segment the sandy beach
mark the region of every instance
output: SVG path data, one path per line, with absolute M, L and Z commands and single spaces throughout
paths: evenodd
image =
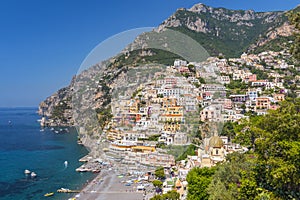
M 143 192 L 137 192 L 136 190 L 136 186 L 137 185 L 133 184 L 130 186 L 125 186 L 126 177 L 125 176 L 120 178 L 117 173 L 113 170 L 105 169 L 101 171 L 101 172 L 98 176 L 83 189 L 80 193 L 76 195 L 76 199 L 79 200 L 120 200 L 118 199 L 127 200 L 143 200 Z

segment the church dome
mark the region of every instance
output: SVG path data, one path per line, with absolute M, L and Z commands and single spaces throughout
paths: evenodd
M 218 136 L 213 136 L 209 141 L 209 146 L 212 147 L 221 148 L 223 146 L 223 142 L 221 138 Z

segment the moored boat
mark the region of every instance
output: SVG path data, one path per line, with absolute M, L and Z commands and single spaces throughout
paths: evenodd
M 54 192 L 49 192 L 51 193 L 47 193 L 43 196 L 47 197 L 55 195 L 54 194 Z
M 37 176 L 38 175 L 34 172 L 31 172 L 31 177 L 33 178 Z

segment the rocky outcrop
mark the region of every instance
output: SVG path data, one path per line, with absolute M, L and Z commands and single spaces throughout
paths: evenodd
M 42 116 L 46 117 L 46 125 L 49 126 L 73 126 L 74 124 L 72 106 L 72 93 L 75 80 L 74 76 L 69 86 L 66 87 L 59 90 L 55 93 L 47 98 L 42 102 L 40 103 L 38 111 L 38 114 Z
M 252 10 L 240 11 L 242 10 L 230 10 L 223 8 L 214 8 L 207 6 L 203 4 L 197 4 L 189 9 L 178 9 L 175 13 L 162 23 L 158 30 L 162 30 L 163 28 L 172 27 L 177 27 L 184 26 L 188 28 L 197 32 L 209 33 L 209 31 L 213 27 L 209 26 L 209 22 L 212 19 L 220 21 L 235 23 L 238 26 L 243 26 L 243 25 L 251 27 L 255 25 L 255 23 L 251 21 L 259 20 L 263 23 L 272 23 L 278 19 L 284 12 L 273 12 L 257 13 Z M 185 13 L 182 15 L 178 15 L 178 13 Z
M 197 4 L 189 9 L 179 9 L 171 16 L 167 19 L 157 28 L 157 32 L 162 32 L 168 29 L 177 30 L 192 37 L 204 47 L 212 56 L 216 56 L 221 53 L 228 57 L 234 57 L 238 56 L 259 40 L 261 35 L 273 34 L 269 32 L 283 26 L 287 19 L 284 12 L 256 12 L 252 10 L 231 10 L 223 8 L 214 8 L 201 4 Z M 277 34 L 283 33 L 286 30 L 277 29 L 270 38 Z
M 252 45 L 249 47 L 249 51 L 252 51 L 258 47 L 260 47 L 267 44 L 269 42 L 277 38 L 282 37 L 288 37 L 293 35 L 293 34 L 296 30 L 293 26 L 288 23 L 290 22 L 285 22 L 284 24 L 271 30 L 264 35 L 259 38 L 256 43 Z

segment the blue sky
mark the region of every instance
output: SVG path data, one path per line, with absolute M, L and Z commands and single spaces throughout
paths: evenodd
M 201 2 L 214 7 L 224 7 L 232 9 L 252 9 L 259 11 L 287 10 L 296 7 L 300 2 L 295 0 L 251 0 L 247 1 L 241 0 L 205 0 L 201 1 L 189 0 L 130 0 L 126 1 L 122 0 L 99 1 L 87 0 L 89 1 L 63 0 L 29 0 L 25 1 L 7 0 L 0 0 L 0 107 L 37 106 L 39 102 L 60 88 L 67 85 L 71 79 L 77 72 L 81 63 L 93 48 L 106 39 L 116 34 L 130 29 L 144 27 L 153 27 L 158 25 L 180 7 L 190 8 L 193 4 Z

